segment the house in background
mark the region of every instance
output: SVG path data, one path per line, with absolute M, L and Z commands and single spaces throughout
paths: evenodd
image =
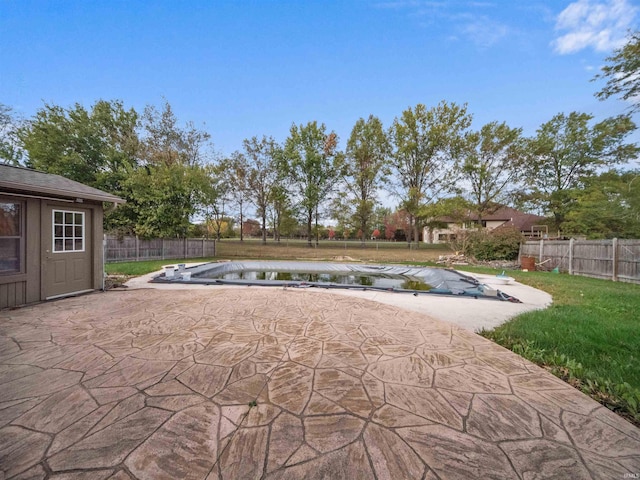
M 6 308 L 90 291 L 103 288 L 103 202 L 118 204 L 125 201 L 116 196 L 57 175 L 49 174 L 26 168 L 0 164 L 0 308 Z
M 423 242 L 432 244 L 445 243 L 455 240 L 457 235 L 461 232 L 472 229 L 476 229 L 480 226 L 489 230 L 493 230 L 499 227 L 513 227 L 518 229 L 525 237 L 532 238 L 542 238 L 547 232 L 547 228 L 543 223 L 545 218 L 537 215 L 525 213 L 510 207 L 504 207 L 500 208 L 493 213 L 484 215 L 480 222 L 477 214 L 470 213 L 463 221 L 449 217 L 441 217 L 436 220 L 441 223 L 441 228 L 434 228 L 424 227 L 423 234 Z

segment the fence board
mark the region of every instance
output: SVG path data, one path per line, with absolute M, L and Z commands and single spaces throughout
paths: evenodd
M 120 237 L 105 235 L 105 262 L 109 263 L 165 259 L 172 259 L 185 258 L 183 259 L 210 257 L 215 256 L 215 240 L 211 239 L 182 238 L 158 239 L 141 239 L 131 236 Z
M 550 270 L 557 267 L 560 271 L 567 272 L 577 275 L 608 279 L 640 284 L 640 240 L 635 239 L 627 240 L 610 240 L 555 240 L 527 241 L 522 244 L 520 250 L 520 256 L 531 256 L 536 258 L 536 263 L 545 270 Z

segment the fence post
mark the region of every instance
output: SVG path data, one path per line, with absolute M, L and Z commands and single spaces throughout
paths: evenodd
M 202 241 L 202 258 L 206 257 L 205 256 L 205 240 L 203 236 Z
M 187 237 L 185 236 L 183 240 L 183 248 L 184 254 L 183 258 L 187 259 Z
M 618 261 L 619 257 L 618 252 L 618 239 L 613 237 L 612 244 L 612 281 L 618 281 Z
M 569 261 L 568 269 L 568 273 L 573 276 L 573 263 L 574 243 L 574 238 L 571 238 L 569 242 L 569 258 L 568 263 Z
M 542 263 L 543 261 L 544 242 L 544 238 L 540 240 L 539 257 L 539 263 Z
M 162 249 L 162 260 L 166 259 L 165 258 L 165 242 L 164 238 L 161 239 Z
M 135 251 L 136 257 L 136 262 L 140 261 L 139 260 L 139 238 L 137 234 L 135 237 L 135 247 L 136 253 Z

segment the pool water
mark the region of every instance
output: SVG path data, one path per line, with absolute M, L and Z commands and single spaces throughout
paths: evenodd
M 206 271 L 196 275 L 192 278 L 202 278 L 229 280 L 266 281 L 285 281 L 321 284 L 353 285 L 386 289 L 400 289 L 426 291 L 431 290 L 431 286 L 419 278 L 400 275 L 380 274 L 360 274 L 336 272 L 288 272 L 264 270 L 243 270 L 228 272 Z

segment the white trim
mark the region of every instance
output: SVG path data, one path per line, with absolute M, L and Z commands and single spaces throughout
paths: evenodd
M 74 253 L 81 253 L 86 251 L 86 216 L 84 211 L 76 210 L 59 210 L 54 207 L 52 210 L 51 236 L 52 240 L 51 250 L 53 254 Z M 74 230 L 76 226 L 75 221 L 75 215 L 78 214 L 82 215 L 82 249 L 75 249 L 75 241 L 78 237 L 75 237 L 75 230 L 72 238 L 73 244 L 73 249 L 69 250 L 65 249 L 65 243 L 67 239 L 64 233 L 64 229 L 67 225 L 65 224 L 64 219 L 66 212 L 74 215 L 72 224 L 71 225 Z M 63 250 L 56 250 L 55 243 L 56 239 L 55 230 L 56 225 L 61 226 L 63 229 L 63 235 L 61 239 L 63 242 Z M 55 214 L 58 212 L 62 213 L 63 217 L 63 224 L 56 224 L 55 219 Z
M 50 300 L 71 296 L 92 292 L 95 290 L 93 289 L 84 289 L 86 290 L 81 290 L 79 291 L 66 293 L 50 296 L 45 298 L 45 300 Z

